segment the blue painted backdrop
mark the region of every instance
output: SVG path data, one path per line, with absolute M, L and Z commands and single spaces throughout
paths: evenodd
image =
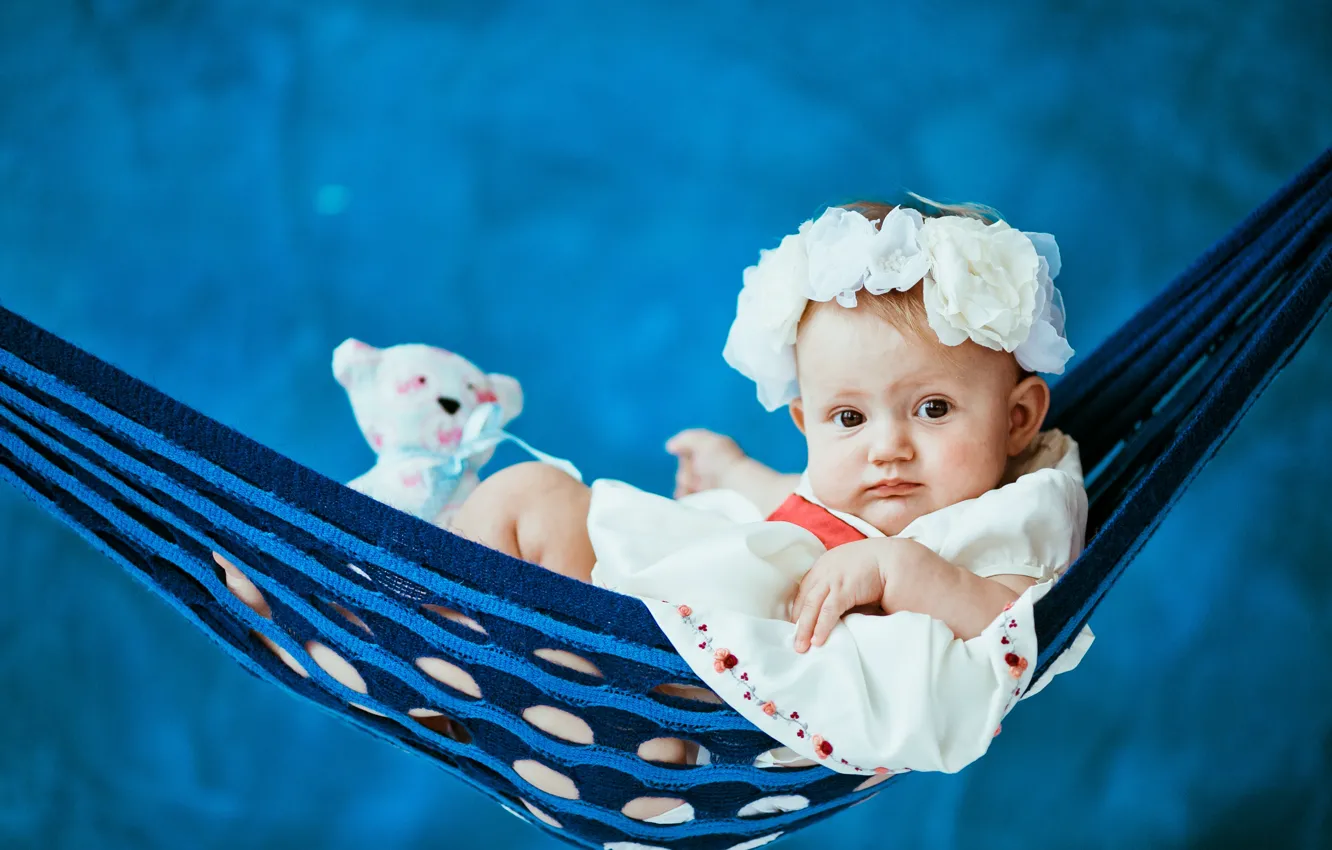
M 239 0 L 8 0 L 0 5 L 0 302 L 295 459 L 344 480 L 371 463 L 328 362 L 342 338 L 439 343 L 525 382 L 528 406 L 514 430 L 589 472 L 667 490 L 673 469 L 660 444 L 678 428 L 699 425 L 734 433 L 754 455 L 792 470 L 801 465 L 801 440 L 783 415 L 765 415 L 719 354 L 743 267 L 822 204 L 913 189 L 935 197 L 990 202 L 1021 227 L 1059 234 L 1072 343 L 1086 353 L 1228 227 L 1332 140 L 1332 7 L 1322 0 L 1057 3 L 603 3 Z M 1332 477 L 1332 327 L 1319 330 L 1172 514 L 1095 618 L 1099 642 L 1080 670 L 1018 710 L 988 758 L 956 777 L 918 776 L 840 818 L 787 840 L 788 848 L 854 847 L 1332 846 L 1332 679 L 1325 660 L 1332 600 L 1325 496 Z M 544 838 L 421 758 L 388 747 L 248 676 L 126 575 L 6 487 L 0 506 L 0 846 L 37 848 L 552 847 Z

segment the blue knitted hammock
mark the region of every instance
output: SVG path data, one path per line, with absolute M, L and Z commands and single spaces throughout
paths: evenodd
M 687 698 L 690 691 L 669 685 L 701 686 L 639 602 L 530 566 L 379 504 L 248 439 L 0 308 L 0 475 L 168 601 L 253 674 L 309 699 L 367 731 L 427 756 L 553 835 L 587 848 L 622 842 L 706 850 L 754 846 L 827 817 L 878 792 L 824 768 L 758 769 L 753 760 L 778 745 L 726 706 Z M 1077 437 L 1088 470 L 1090 544 L 1036 609 L 1040 673 L 1065 648 L 1172 504 L 1326 312 L 1332 287 L 1332 155 L 1329 150 L 1254 213 L 1057 385 L 1050 423 Z M 658 825 L 629 818 L 620 809 L 639 797 L 677 798 L 691 803 L 696 817 L 680 825 Z M 710 763 L 688 768 L 639 758 L 640 745 L 659 737 L 694 741 L 710 752 Z M 594 740 L 580 744 L 551 736 L 523 718 L 532 706 L 551 706 L 586 720 Z M 215 551 L 244 571 L 267 600 L 272 617 L 262 616 L 229 591 Z M 810 803 L 798 811 L 740 817 L 742 808 L 763 797 L 801 795 Z M 544 768 L 566 777 L 551 794 L 529 783 Z M 353 667 L 360 678 L 333 677 L 332 653 Z

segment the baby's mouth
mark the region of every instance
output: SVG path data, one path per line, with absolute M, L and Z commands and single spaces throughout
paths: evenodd
M 906 495 L 922 487 L 919 483 L 895 479 L 888 481 L 881 482 L 868 488 L 871 493 L 882 496 L 891 496 Z

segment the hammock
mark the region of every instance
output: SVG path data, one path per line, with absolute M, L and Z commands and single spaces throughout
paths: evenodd
M 312 701 L 373 734 L 427 756 L 550 834 L 585 847 L 750 848 L 830 816 L 880 791 L 824 768 L 759 769 L 753 760 L 778 745 L 726 706 L 689 698 L 688 686 L 701 686 L 637 600 L 575 582 L 503 555 L 386 507 L 259 445 L 5 310 L 0 309 L 0 475 L 160 595 L 253 674 Z M 1036 608 L 1041 671 L 1065 648 L 1170 507 L 1327 310 L 1332 283 L 1332 156 L 1329 150 L 1235 229 L 1057 385 L 1050 423 L 1078 438 L 1089 475 L 1089 543 L 1083 555 Z M 687 739 L 707 749 L 710 763 L 689 767 L 644 761 L 639 745 L 657 738 Z M 666 826 L 629 818 L 620 809 L 639 797 L 677 798 L 692 805 L 693 820 Z M 523 717 L 533 705 L 559 709 L 586 720 L 592 743 L 557 739 Z M 246 573 L 268 602 L 272 618 L 259 615 L 228 590 L 215 550 Z M 799 810 L 755 815 L 751 803 L 771 796 L 807 800 Z

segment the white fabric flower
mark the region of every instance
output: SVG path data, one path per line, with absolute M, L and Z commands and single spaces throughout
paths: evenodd
M 823 302 L 835 299 L 844 307 L 854 307 L 856 303 L 855 293 L 869 274 L 872 248 L 879 234 L 874 224 L 858 212 L 838 207 L 830 207 L 814 222 L 807 232 L 809 272 L 807 297 L 811 300 Z
M 797 326 L 808 300 L 806 296 L 809 275 L 805 239 L 810 223 L 806 222 L 797 234 L 786 236 L 777 248 L 761 250 L 759 264 L 746 268 L 743 278 L 744 284 L 738 299 L 736 317 L 731 326 L 723 352 L 724 361 L 757 384 L 759 401 L 771 412 L 798 396 L 794 351 Z
M 919 232 L 923 224 L 923 216 L 914 209 L 898 207 L 891 210 L 882 221 L 871 246 L 871 255 L 869 259 L 869 275 L 864 284 L 866 292 L 877 295 L 892 291 L 907 291 L 921 281 L 929 271 L 930 256 L 920 247 Z
M 1039 256 L 1038 280 L 1040 284 L 1035 309 L 1035 317 L 1028 338 L 1012 352 L 1020 364 L 1027 371 L 1062 374 L 1064 366 L 1074 353 L 1065 336 L 1065 314 L 1061 295 L 1053 283 L 1061 268 L 1061 259 L 1055 238 L 1051 234 L 1024 232 L 1032 243 Z
M 1012 352 L 1027 339 L 1034 321 L 1039 283 L 1039 257 L 1030 239 L 1001 221 L 988 225 L 977 219 L 957 216 L 926 219 L 920 233 L 921 244 L 930 257 L 930 274 L 925 278 L 923 294 L 929 323 L 944 344 L 956 345 L 968 338 L 987 348 Z

